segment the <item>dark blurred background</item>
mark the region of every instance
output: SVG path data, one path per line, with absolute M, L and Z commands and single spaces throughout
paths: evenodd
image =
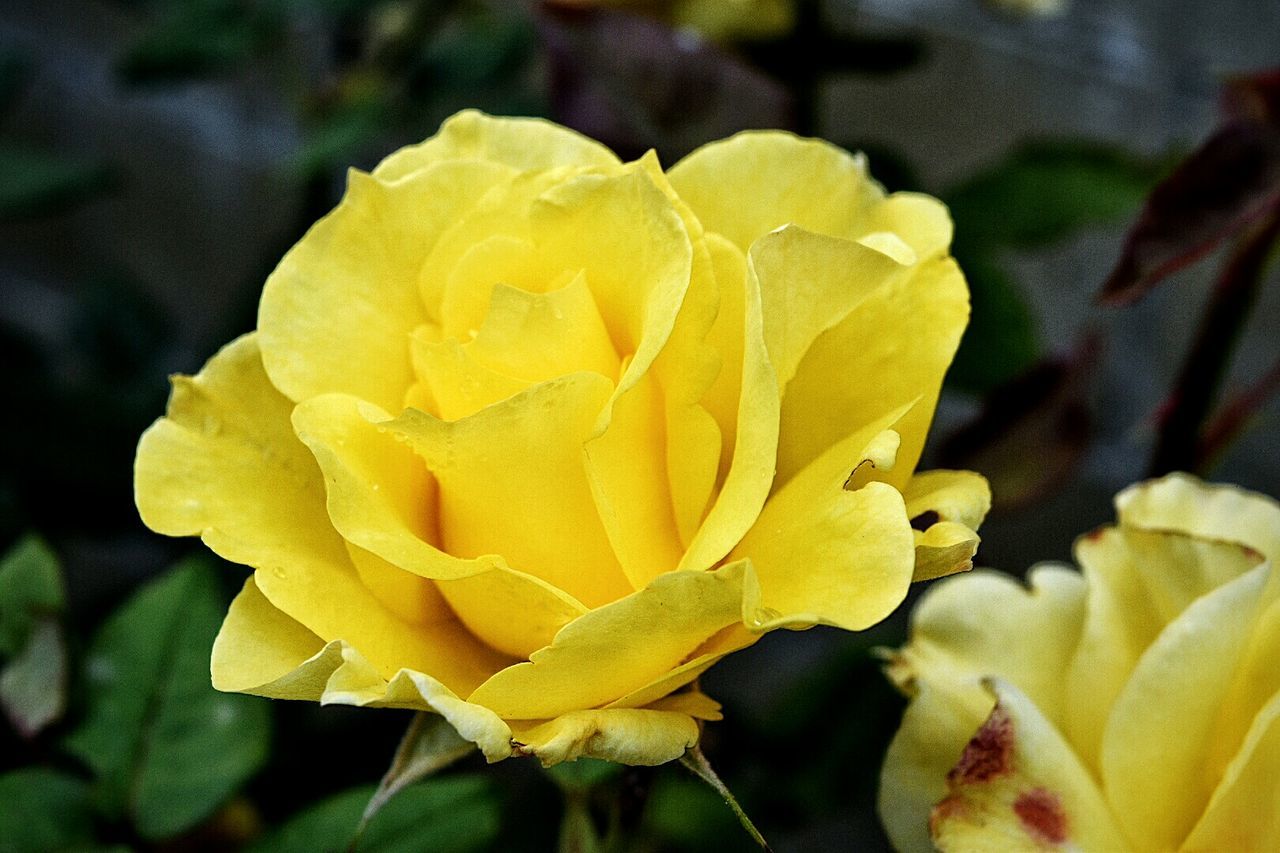
M 221 343 L 252 328 L 261 284 L 278 259 L 341 196 L 346 166 L 370 167 L 393 149 L 432 134 L 442 119 L 462 107 L 553 118 L 603 140 L 627 157 L 654 147 L 668 166 L 696 146 L 747 127 L 786 127 L 869 153 L 873 173 L 891 189 L 922 189 L 948 200 L 958 224 L 955 250 L 973 283 L 975 316 L 940 409 L 930 459 L 988 473 L 998 496 L 978 562 L 1018 574 L 1040 559 L 1068 560 L 1073 537 L 1111 518 L 1110 496 L 1148 471 L 1229 245 L 1186 267 L 1131 307 L 1100 307 L 1097 298 L 1151 189 L 1215 131 L 1223 80 L 1280 62 L 1280 5 L 1268 0 L 1074 0 L 1055 15 L 1018 14 L 973 0 L 833 0 L 798 4 L 793 28 L 749 41 L 713 41 L 640 12 L 477 0 L 6 0 L 0 15 L 0 509 L 0 548 L 32 530 L 47 539 L 66 570 L 71 658 L 131 591 L 194 547 L 146 532 L 133 510 L 131 465 L 138 434 L 163 411 L 170 372 L 193 373 Z M 862 636 L 819 631 L 770 638 L 712 670 L 704 687 L 726 704 L 727 721 L 707 728 L 706 750 L 778 851 L 883 847 L 873 808 L 877 764 L 902 708 L 867 650 L 903 641 L 906 611 Z M 380 777 L 408 715 L 275 703 L 272 756 L 241 798 L 253 827 L 272 826 L 322 796 Z M 1272 271 L 1237 324 L 1216 392 L 1223 405 L 1242 398 L 1245 418 L 1193 461 L 1209 476 L 1280 494 L 1280 406 L 1276 402 L 1280 291 Z M 601 789 L 633 798 L 641 849 L 748 849 L 727 810 L 680 769 L 626 771 Z M 513 760 L 495 769 L 505 808 L 495 849 L 552 849 L 557 839 L 561 794 L 534 766 Z M 34 740 L 0 733 L 0 769 L 47 760 L 77 711 L 73 696 L 68 718 Z M 230 848 L 232 835 L 185 836 L 168 846 Z M 243 571 L 225 566 L 225 595 L 240 585 Z M 123 845 L 157 846 L 123 832 Z

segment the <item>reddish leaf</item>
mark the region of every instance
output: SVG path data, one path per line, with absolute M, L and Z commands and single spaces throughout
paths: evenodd
M 539 26 L 549 57 L 552 106 L 555 119 L 613 147 L 621 156 L 635 156 L 652 147 L 668 159 L 683 155 L 697 146 L 744 129 L 790 127 L 793 121 L 791 101 L 783 87 L 706 41 L 633 14 L 606 9 L 574 10 L 548 4 L 541 7 Z
M 1208 422 L 1202 431 L 1200 442 L 1197 449 L 1195 470 L 1208 471 L 1235 438 L 1239 436 L 1270 400 L 1280 394 L 1280 362 L 1277 362 L 1262 378 L 1249 387 L 1237 393 L 1223 405 L 1213 419 Z
M 1232 81 L 1224 96 L 1225 124 L 1152 192 L 1136 224 L 1130 231 L 1121 259 L 1101 290 L 1100 300 L 1113 305 L 1128 305 L 1143 296 L 1162 279 L 1199 258 L 1280 206 L 1280 70 Z
M 1202 459 L 1199 450 L 1203 427 L 1215 403 L 1233 351 L 1255 303 L 1271 251 L 1280 235 L 1280 207 L 1238 239 L 1232 255 L 1222 269 L 1171 394 L 1159 413 L 1158 438 L 1149 472 L 1153 477 L 1179 470 L 1199 471 L 1197 465 Z

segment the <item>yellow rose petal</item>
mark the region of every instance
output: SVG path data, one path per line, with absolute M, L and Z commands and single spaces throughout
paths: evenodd
M 433 581 L 405 570 L 347 541 L 348 554 L 362 582 L 388 610 L 407 623 L 413 625 L 427 625 L 453 616 Z
M 579 274 L 563 287 L 543 294 L 530 292 L 502 283 L 493 288 L 487 313 L 475 339 L 464 345 L 473 358 L 491 369 L 530 383 L 547 380 L 559 375 L 580 371 L 593 371 L 614 380 L 619 377 L 620 359 L 610 339 L 584 274 Z
M 715 345 L 726 335 L 738 335 L 738 348 L 718 346 L 727 366 L 735 356 L 741 366 L 729 372 L 738 379 L 738 398 L 732 428 L 719 419 L 727 416 L 720 404 L 708 410 L 717 418 L 726 441 L 733 439 L 731 462 L 723 477 L 720 492 L 680 563 L 680 569 L 704 570 L 715 564 L 736 545 L 756 521 L 773 484 L 778 448 L 780 400 L 780 386 L 766 343 L 761 307 L 761 289 L 758 277 L 743 263 L 744 274 L 736 283 L 731 277 L 737 267 L 735 249 L 709 237 L 708 242 L 721 288 L 721 310 L 725 324 L 718 318 L 709 338 Z
M 612 604 L 595 609 L 566 626 L 549 647 L 534 653 L 529 662 L 517 664 L 496 674 L 468 697 L 469 701 L 489 707 L 506 719 L 546 719 L 575 710 L 603 705 L 669 672 L 716 632 L 740 620 L 744 567 L 739 564 L 711 572 L 673 572 L 658 577 L 648 587 Z
M 374 171 L 375 176 L 387 181 L 396 181 L 443 160 L 478 160 L 501 164 L 521 171 L 542 169 L 563 165 L 616 165 L 619 161 L 606 147 L 569 129 L 541 119 L 494 117 L 472 110 L 463 110 L 445 121 L 436 135 L 419 144 L 403 148 L 383 160 Z
M 999 701 L 947 778 L 950 794 L 933 807 L 930 822 L 931 837 L 941 851 L 1078 849 L 1083 850 L 1124 850 L 1127 845 L 1096 783 L 1056 728 L 1041 713 L 1039 707 L 1007 681 L 995 680 L 987 683 Z
M 890 234 L 908 244 L 919 259 L 923 260 L 947 251 L 953 235 L 953 227 L 950 215 L 945 206 L 938 199 L 920 193 L 900 192 L 888 196 L 881 202 L 871 207 L 866 220 L 862 224 L 858 239 L 865 243 L 870 235 Z
M 271 385 L 263 369 L 256 335 L 250 334 L 234 340 L 213 356 L 196 377 L 175 376 L 166 417 L 157 420 L 140 440 L 135 463 L 135 498 L 143 521 L 152 529 L 170 536 L 197 535 L 218 554 L 231 561 L 257 566 L 287 565 L 298 553 L 312 554 L 316 560 L 345 561 L 345 553 L 324 512 L 324 485 L 318 469 L 288 425 L 292 404 Z
M 718 356 L 719 369 L 710 386 L 701 397 L 700 402 L 717 422 L 722 436 L 721 459 L 718 467 L 717 482 L 723 482 L 732 460 L 738 422 L 746 344 L 748 288 L 756 288 L 751 303 L 758 306 L 758 280 L 748 281 L 746 255 L 728 240 L 716 234 L 708 233 L 703 236 L 717 290 L 717 313 L 704 341 Z M 763 358 L 764 344 L 762 339 L 751 345 L 757 349 L 752 358 Z
M 232 603 L 214 643 L 211 664 L 212 679 L 215 689 L 232 692 L 248 692 L 281 679 L 321 651 L 325 645 L 325 641 L 276 608 L 257 590 L 252 574 Z M 323 689 L 323 681 L 309 686 L 298 683 L 289 685 L 294 695 L 281 698 L 318 699 Z
M 766 344 L 786 400 L 788 385 L 812 344 L 821 333 L 838 324 L 874 292 L 904 272 L 904 267 L 891 257 L 851 241 L 821 235 L 793 225 L 789 225 L 759 238 L 750 249 L 749 262 L 760 283 Z
M 754 644 L 762 635 L 751 631 L 741 624 L 733 624 L 716 633 L 688 655 L 686 660 L 659 677 L 608 704 L 606 708 L 625 708 L 650 706 L 655 702 L 691 683 L 716 662 L 728 654 Z M 714 717 L 701 717 L 708 720 Z
M 1212 788 L 1203 771 L 1217 713 L 1231 682 L 1233 668 L 1222 663 L 1238 660 L 1248 641 L 1257 615 L 1256 608 L 1270 568 L 1265 564 L 1193 602 L 1176 620 L 1168 625 L 1144 654 L 1114 703 L 1101 743 L 1102 780 L 1116 815 L 1128 836 L 1158 849 L 1175 849 L 1189 832 L 1208 801 Z
M 1189 853 L 1211 853 L 1230 850 L 1280 850 L 1280 810 L 1275 806 L 1280 799 L 1280 693 L 1276 693 L 1258 714 L 1237 755 L 1228 767 L 1205 812 L 1181 848 Z
M 332 641 L 305 658 L 293 660 L 280 651 L 271 653 L 268 666 L 252 660 L 254 631 L 266 630 L 275 636 L 298 629 L 288 627 L 287 618 L 272 608 L 249 583 L 232 605 L 232 612 L 215 642 L 213 665 L 215 687 L 272 698 L 319 701 L 323 704 L 342 704 L 372 707 L 392 707 L 441 713 L 463 738 L 475 742 L 491 762 L 510 756 L 512 750 L 509 726 L 487 709 L 466 703 L 444 684 L 420 672 L 402 669 L 387 678 L 371 665 L 358 650 L 343 640 Z M 296 655 L 305 649 L 301 640 L 291 652 Z
M 521 657 L 549 642 L 559 628 L 586 610 L 574 597 L 541 579 L 512 569 L 502 557 L 484 553 L 468 558 L 446 553 L 436 546 L 442 535 L 436 528 L 436 487 L 423 459 L 389 430 L 444 429 L 448 427 L 424 414 L 408 414 L 398 421 L 349 397 L 328 394 L 307 401 L 296 408 L 293 418 L 299 435 L 310 447 L 328 479 L 328 506 L 333 525 L 353 544 L 406 571 L 439 581 L 440 592 L 456 607 L 474 599 L 493 601 L 494 607 L 459 608 L 459 618 L 494 648 Z
M 934 521 L 954 522 L 975 531 L 990 510 L 991 500 L 990 489 L 985 478 L 975 472 L 943 470 L 932 470 L 914 474 L 903 491 L 908 513 L 913 520 L 930 513 L 936 517 Z
M 535 755 L 545 767 L 584 757 L 601 759 L 631 765 L 658 765 L 676 759 L 697 742 L 699 731 L 696 721 L 686 713 L 649 709 L 607 709 L 569 712 L 550 721 L 524 726 L 513 723 L 513 735 L 521 753 Z
M 585 445 L 588 476 L 595 502 L 613 549 L 633 590 L 643 588 L 649 581 L 679 564 L 683 551 L 676 525 L 669 477 L 664 465 L 667 455 L 663 397 L 655 376 L 650 373 L 613 401 L 606 422 L 597 422 L 595 435 Z
M 612 389 L 612 382 L 594 373 L 575 373 L 541 384 L 457 422 L 447 423 L 411 409 L 382 428 L 403 439 L 426 463 L 440 486 L 440 521 L 442 545 L 447 552 L 464 559 L 499 554 L 515 568 L 543 579 L 591 608 L 614 600 L 631 592 L 602 526 L 583 464 L 583 448 Z
M 509 168 L 476 162 L 453 162 L 436 165 L 394 186 L 356 171 L 349 173 L 347 194 L 337 208 L 317 223 L 282 260 L 265 285 L 259 309 L 258 324 L 263 361 L 274 384 L 294 402 L 323 393 L 349 393 L 388 409 L 398 408 L 413 377 L 407 344 L 409 334 L 429 318 L 416 286 L 421 259 L 451 222 L 476 203 L 486 188 L 511 178 Z
M 758 588 L 750 589 L 743 621 L 755 630 L 828 624 L 852 630 L 862 629 L 884 618 L 905 597 L 914 566 L 914 540 L 901 494 L 882 483 L 869 483 L 848 491 L 845 485 L 864 459 L 880 456 L 874 464 L 891 465 L 897 435 L 883 435 L 901 412 L 862 429 L 795 477 L 768 500 L 756 523 L 733 552 L 737 558 L 749 557 L 756 569 Z M 885 438 L 894 439 L 879 453 L 876 448 Z
M 418 332 L 412 339 L 412 359 L 416 370 L 434 403 L 432 414 L 446 421 L 455 421 L 469 416 L 492 404 L 508 399 L 528 387 L 528 382 L 500 373 L 478 362 L 467 347 L 452 339 L 435 342 L 424 340 L 424 336 Z
M 741 285 L 744 268 L 736 268 L 731 288 L 739 293 L 737 314 L 723 300 L 717 263 L 701 225 L 683 201 L 678 199 L 654 157 L 647 154 L 641 161 L 660 188 L 672 199 L 689 235 L 693 251 L 689 285 L 670 338 L 656 360 L 652 370 L 661 388 L 665 410 L 667 477 L 677 532 L 683 549 L 692 541 L 707 513 L 721 473 L 725 440 L 719 423 L 709 410 L 707 396 L 722 374 L 732 374 L 733 391 L 731 419 L 735 419 L 742 350 L 740 342 L 729 357 L 738 359 L 736 364 L 727 362 L 724 354 L 708 339 L 717 323 L 735 317 L 741 325 Z
M 1268 701 L 1272 701 L 1280 689 L 1280 601 L 1266 602 L 1264 593 L 1264 608 L 1255 625 L 1253 636 L 1239 663 L 1232 686 L 1223 702 L 1216 728 L 1219 734 L 1214 740 L 1209 762 L 1211 767 L 1225 771 L 1228 763 L 1232 761 L 1238 744 L 1243 740 L 1247 731 L 1256 724 L 1255 717 Z M 1276 565 L 1270 564 L 1269 590 L 1275 587 Z
M 929 826 L 931 811 L 948 793 L 946 776 L 959 759 L 966 745 L 990 713 L 995 700 L 974 680 L 959 691 L 935 688 L 927 679 L 916 680 L 913 673 L 904 668 L 896 671 L 905 680 L 901 685 L 913 695 L 905 711 L 900 728 L 888 748 L 881 773 L 877 810 L 894 848 L 902 853 L 932 853 L 936 849 L 930 839 Z
M 778 482 L 784 482 L 807 463 L 865 421 L 915 399 L 920 402 L 898 428 L 903 440 L 896 469 L 885 481 L 901 489 L 905 488 L 920 456 L 946 368 L 953 357 L 969 316 L 968 293 L 963 277 L 953 259 L 935 259 L 894 278 L 859 302 L 851 313 L 816 339 L 805 355 L 786 390 L 782 405 L 778 463 Z
M 1269 497 L 1230 486 L 1206 484 L 1188 475 L 1175 473 L 1162 478 L 1133 486 L 1117 495 L 1116 505 L 1121 524 L 1142 529 L 1180 531 L 1200 538 L 1226 540 L 1245 545 L 1261 553 L 1275 564 L 1280 564 L 1280 503 Z
M 698 148 L 669 170 L 670 181 L 682 199 L 690 205 L 707 230 L 724 236 L 745 252 L 759 238 L 784 225 L 793 224 L 812 232 L 853 239 L 869 209 L 883 197 L 883 191 L 867 175 L 865 158 L 819 140 L 803 139 L 777 131 L 749 131 Z
M 307 663 L 299 672 L 331 670 L 320 698 L 321 704 L 339 704 L 379 708 L 388 707 L 436 712 L 443 716 L 462 738 L 475 742 L 490 763 L 512 755 L 510 727 L 488 709 L 464 701 L 437 680 L 414 670 L 403 669 L 387 680 L 371 667 L 356 648 L 341 641 L 336 641 Z
M 1008 576 L 988 571 L 976 571 L 932 587 L 917 606 L 912 618 L 912 642 L 900 653 L 904 670 L 942 689 L 970 690 L 982 676 L 998 676 L 1018 685 L 1053 723 L 1060 726 L 1065 714 L 1065 684 L 1062 676 L 1074 654 L 1084 614 L 1085 584 L 1079 573 L 1069 568 L 1046 565 L 1036 567 L 1027 575 L 1028 587 Z
M 248 579 L 236 598 L 215 641 L 211 667 L 215 688 L 285 699 L 321 700 L 329 687 L 330 675 L 345 660 L 338 647 L 351 645 L 345 638 L 326 643 L 301 622 L 280 609 L 259 590 L 264 577 L 261 572 Z M 419 640 L 407 643 L 405 634 L 390 639 L 402 642 L 402 666 L 376 665 L 360 654 L 360 664 L 375 681 L 383 684 L 404 666 L 432 671 L 443 689 L 468 691 L 510 660 L 477 643 L 455 620 L 449 620 L 418 628 Z M 373 609 L 361 610 L 373 625 L 363 631 L 348 631 L 345 636 L 365 636 L 385 659 L 390 653 L 377 630 L 381 621 Z M 358 595 L 351 595 L 348 604 L 364 607 Z
M 239 338 L 216 355 L 196 378 L 177 378 L 168 416 L 158 421 L 141 439 L 136 464 L 135 485 L 140 511 L 150 527 L 174 535 L 198 534 L 221 557 L 259 568 L 257 587 L 276 606 L 322 638 L 343 638 L 355 643 L 387 673 L 403 665 L 416 666 L 451 684 L 466 684 L 484 676 L 502 662 L 475 640 L 439 637 L 415 629 L 386 608 L 362 582 L 341 540 L 325 517 L 321 472 L 287 427 L 291 404 L 266 380 L 254 335 Z M 442 656 L 442 647 L 457 642 L 456 650 Z
M 962 524 L 944 521 L 932 524 L 926 531 L 914 530 L 915 558 L 912 582 L 921 582 L 972 569 L 973 562 L 980 540 L 973 530 Z

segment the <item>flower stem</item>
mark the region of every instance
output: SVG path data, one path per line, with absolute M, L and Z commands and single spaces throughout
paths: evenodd
M 763 851 L 772 853 L 772 849 L 724 783 L 715 772 L 697 744 L 681 755 L 680 763 L 704 781 L 722 797 L 732 810 L 742 826 Z

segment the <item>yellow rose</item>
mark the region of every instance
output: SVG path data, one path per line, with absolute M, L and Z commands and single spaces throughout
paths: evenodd
M 984 480 L 962 471 L 913 475 L 941 381 L 968 316 L 966 284 L 946 252 L 952 229 L 944 207 L 927 196 L 885 193 L 867 177 L 863 161 L 829 145 L 780 133 L 747 133 L 699 150 L 665 174 L 652 154 L 625 165 L 599 144 L 547 122 L 460 113 L 425 143 L 396 152 L 369 174 L 352 171 L 345 199 L 288 253 L 264 286 L 257 331 L 228 344 L 195 378 L 176 377 L 167 415 L 142 436 L 136 462 L 136 500 L 145 523 L 165 535 L 197 535 L 222 557 L 257 569 L 232 606 L 213 651 L 213 682 L 221 689 L 284 698 L 436 710 L 494 761 L 519 750 L 551 763 L 585 754 L 633 764 L 669 761 L 697 740 L 699 720 L 718 719 L 718 705 L 690 686 L 713 662 L 775 628 L 825 624 L 858 630 L 879 621 L 901 601 L 911 580 L 968 567 L 988 498 Z
M 1237 851 L 1280 850 L 1280 574 L 1272 569 L 1280 554 L 1280 503 L 1233 487 L 1207 485 L 1187 475 L 1172 475 L 1127 489 L 1116 498 L 1119 522 L 1078 539 L 1074 553 L 1084 572 L 1053 564 L 1032 569 L 1029 589 L 1005 575 L 981 572 L 943 582 L 929 592 L 914 612 L 911 642 L 892 659 L 889 673 L 913 698 L 887 756 L 881 780 L 880 810 L 891 839 L 900 850 L 942 850 Z

